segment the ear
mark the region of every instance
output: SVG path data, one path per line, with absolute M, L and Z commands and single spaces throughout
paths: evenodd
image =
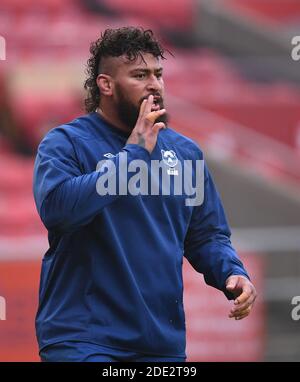
M 110 76 L 106 74 L 99 74 L 96 81 L 101 94 L 108 96 L 111 96 L 112 94 L 113 84 L 111 76 Z
M 165 150 L 161 149 L 162 156 L 163 154 L 164 156 Z

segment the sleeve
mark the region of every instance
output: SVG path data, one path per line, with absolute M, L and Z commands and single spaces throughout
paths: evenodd
M 81 226 L 86 225 L 91 222 L 96 215 L 100 213 L 103 208 L 116 200 L 121 195 L 115 194 L 102 195 L 97 192 L 97 182 L 101 176 L 107 175 L 107 173 L 97 170 L 87 174 L 83 174 L 71 140 L 65 132 L 56 128 L 46 136 L 39 146 L 34 168 L 33 189 L 36 206 L 41 219 L 48 230 L 54 230 L 72 232 Z M 115 158 L 107 160 L 107 165 L 102 167 L 108 170 L 113 167 L 117 173 L 125 152 L 128 163 L 134 159 L 143 159 L 146 163 L 150 163 L 150 155 L 147 150 L 137 145 L 127 144 L 123 149 Z M 117 182 L 121 180 L 116 176 Z M 124 166 L 124 160 L 121 165 Z
M 242 275 L 250 279 L 240 259 L 231 244 L 230 238 L 231 234 L 220 198 L 206 164 L 204 165 L 204 199 L 202 205 L 194 207 L 190 223 L 185 240 L 184 251 L 184 255 L 196 271 L 203 274 L 206 283 L 224 292 L 228 299 L 233 299 L 233 295 L 227 291 L 225 283 L 228 277 L 232 275 Z

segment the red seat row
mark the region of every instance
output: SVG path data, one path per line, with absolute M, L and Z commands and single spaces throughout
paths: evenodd
M 280 23 L 286 23 L 299 21 L 300 17 L 300 4 L 299 0 L 235 0 L 227 0 L 225 5 L 233 8 L 238 11 L 242 12 L 247 15 L 251 15 L 252 17 L 256 18 L 261 21 L 268 21 Z

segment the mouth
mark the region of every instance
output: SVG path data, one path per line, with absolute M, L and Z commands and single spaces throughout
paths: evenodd
M 160 102 L 162 101 L 160 97 L 156 96 L 154 96 L 153 101 L 153 103 L 151 107 L 151 111 L 157 111 L 161 109 L 161 107 Z
M 151 111 L 157 111 L 161 109 L 160 105 L 155 103 L 153 103 L 151 107 Z
M 163 100 L 161 96 L 159 95 L 153 95 L 153 103 L 151 107 L 151 111 L 157 111 L 163 108 Z M 149 95 L 146 97 L 142 98 L 141 103 L 144 99 L 148 99 Z

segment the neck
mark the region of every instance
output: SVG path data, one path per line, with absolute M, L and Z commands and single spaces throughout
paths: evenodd
M 117 113 L 114 111 L 103 110 L 103 108 L 98 107 L 96 110 L 97 113 L 105 120 L 110 124 L 119 129 L 126 132 L 130 132 L 133 130 L 131 129 L 121 121 L 119 119 L 117 116 Z

